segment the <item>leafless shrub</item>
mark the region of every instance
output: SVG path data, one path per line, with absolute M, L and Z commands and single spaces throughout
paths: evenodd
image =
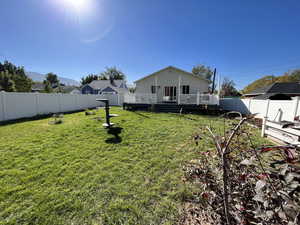
M 201 144 L 201 142 L 208 139 L 214 144 L 215 148 L 210 151 L 201 153 L 198 159 L 192 161 L 184 167 L 186 181 L 191 182 L 198 185 L 200 192 L 195 195 L 193 207 L 197 206 L 197 210 L 204 211 L 213 219 L 213 224 L 286 224 L 288 225 L 299 224 L 300 220 L 300 173 L 299 150 L 294 146 L 264 146 L 258 147 L 254 146 L 251 133 L 248 127 L 243 125 L 249 118 L 242 118 L 240 115 L 238 120 L 234 120 L 226 121 L 227 125 L 222 135 L 216 133 L 212 127 L 207 126 L 206 131 L 201 134 L 201 140 L 195 139 L 196 144 Z M 199 213 L 203 217 L 203 212 Z M 189 217 L 193 219 L 194 215 Z

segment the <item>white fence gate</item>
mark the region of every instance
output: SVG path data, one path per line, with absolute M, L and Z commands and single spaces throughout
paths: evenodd
M 112 95 L 108 94 L 102 95 L 92 95 L 70 94 L 63 94 L 59 93 L 55 94 L 39 93 L 28 93 L 6 92 L 0 92 L 0 121 L 12 120 L 21 118 L 34 117 L 34 116 L 48 114 L 62 112 L 67 112 L 79 110 L 82 110 L 99 106 L 103 106 L 103 103 L 96 101 L 96 99 L 104 98 L 109 100 L 110 105 L 122 105 L 124 97 L 121 95 Z

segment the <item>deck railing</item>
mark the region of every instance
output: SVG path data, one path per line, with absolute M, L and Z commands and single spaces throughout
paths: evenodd
M 212 105 L 219 105 L 219 98 L 217 95 L 203 94 L 197 93 L 199 94 L 180 94 L 180 95 L 176 100 L 177 104 L 192 104 L 199 105 L 203 104 Z M 156 94 L 134 93 L 136 94 L 130 93 L 124 95 L 124 102 L 127 103 L 148 104 L 162 103 L 162 102 L 166 101 L 164 97 L 159 101 Z
M 148 104 L 153 104 L 157 103 L 157 98 L 155 94 L 140 94 L 134 93 L 136 94 L 130 93 L 124 95 L 124 102 L 127 103 L 131 103 Z

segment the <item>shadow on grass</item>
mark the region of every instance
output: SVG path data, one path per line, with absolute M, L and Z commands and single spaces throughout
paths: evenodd
M 122 131 L 123 128 L 119 127 L 111 127 L 110 129 L 109 127 L 107 133 L 113 135 L 114 135 L 114 137 L 106 139 L 105 142 L 108 143 L 113 144 L 117 144 L 122 142 L 122 138 L 119 135 Z
M 138 115 L 145 118 L 150 118 L 150 117 L 138 112 L 134 111 L 131 112 L 136 113 L 134 114 Z

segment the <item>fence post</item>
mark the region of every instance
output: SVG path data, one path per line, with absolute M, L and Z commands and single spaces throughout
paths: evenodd
M 36 115 L 40 114 L 39 113 L 39 93 L 37 93 L 39 92 L 35 93 L 35 97 L 36 111 Z
M 264 137 L 265 135 L 266 124 L 268 116 L 269 107 L 270 101 L 270 99 L 268 99 L 267 102 L 265 115 L 263 119 L 262 127 L 261 136 Z
M 299 103 L 299 96 L 297 96 L 294 100 L 294 116 L 293 120 L 295 120 L 295 118 L 297 115 Z
M 62 110 L 61 107 L 62 109 L 61 104 L 61 98 L 62 94 L 61 93 L 57 93 L 58 100 L 59 108 L 59 112 L 60 114 Z
M 2 119 L 1 120 L 5 121 L 6 117 L 6 110 L 5 106 L 6 108 L 5 101 L 5 91 L 1 91 L 0 94 L 1 99 L 2 113 Z
M 197 105 L 200 105 L 200 93 L 201 92 L 197 91 Z
M 250 97 L 249 101 L 248 108 L 249 113 L 252 114 L 251 111 L 251 103 L 252 99 Z

